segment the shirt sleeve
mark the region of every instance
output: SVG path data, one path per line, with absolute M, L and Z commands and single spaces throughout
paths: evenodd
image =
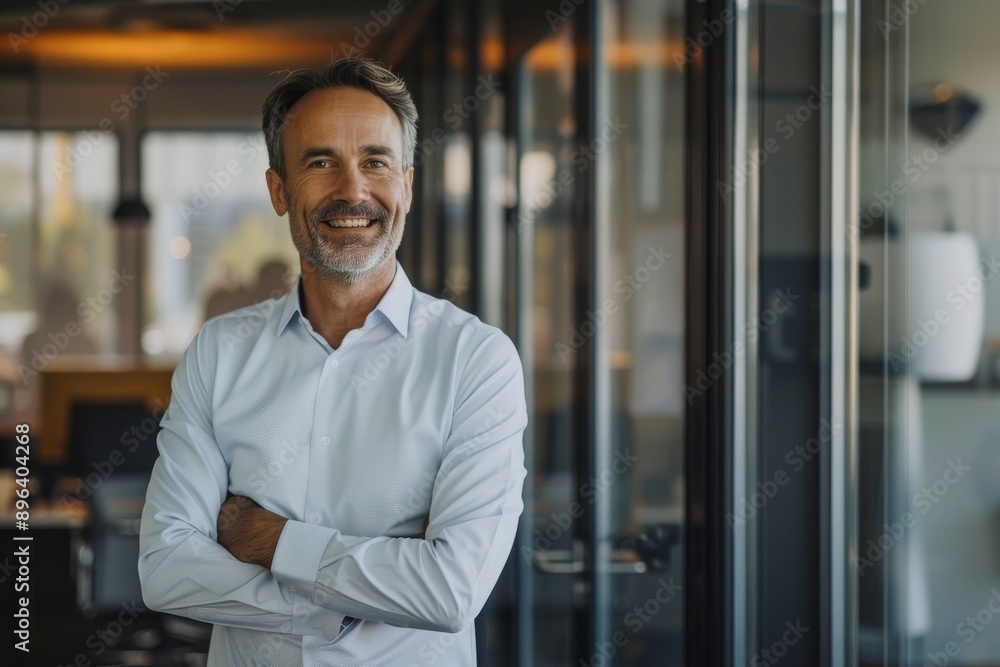
M 525 474 L 522 435 L 527 422 L 522 365 L 509 338 L 498 332 L 481 344 L 461 366 L 450 432 L 431 494 L 429 521 L 424 538 L 354 537 L 330 528 L 291 520 L 285 524 L 271 565 L 274 577 L 314 603 L 353 617 L 404 627 L 443 632 L 460 632 L 471 624 L 487 600 L 510 553 L 523 503 L 521 494 Z
M 338 635 L 344 614 L 312 603 L 294 593 L 293 588 L 279 583 L 268 569 L 239 561 L 217 542 L 217 518 L 228 489 L 228 468 L 213 433 L 211 422 L 211 395 L 205 378 L 214 375 L 211 335 L 203 328 L 185 353 L 172 378 L 172 396 L 157 439 L 159 457 L 154 465 L 142 515 L 138 566 L 144 602 L 149 608 L 206 622 L 249 629 L 297 635 L 312 635 L 332 639 Z

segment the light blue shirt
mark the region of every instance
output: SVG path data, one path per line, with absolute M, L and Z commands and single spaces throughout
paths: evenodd
M 288 295 L 213 318 L 204 325 L 184 355 L 173 376 L 171 403 L 162 420 L 155 463 L 142 517 L 139 569 L 146 606 L 214 624 L 208 665 L 338 666 L 343 665 L 468 667 L 476 663 L 473 622 L 493 588 L 511 550 L 522 505 L 523 461 L 522 434 L 527 422 L 521 363 L 508 336 L 448 302 L 414 290 L 398 262 L 391 286 L 360 329 L 351 331 L 334 351 L 301 314 L 299 280 Z M 228 492 L 251 497 L 265 508 L 290 519 L 283 529 L 270 570 L 238 561 L 215 541 L 217 516 Z

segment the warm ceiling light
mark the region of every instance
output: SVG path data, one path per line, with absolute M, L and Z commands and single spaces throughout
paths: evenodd
M 607 64 L 615 69 L 635 69 L 645 66 L 662 67 L 667 65 L 676 67 L 685 60 L 684 44 L 678 40 L 640 41 L 619 42 L 610 44 L 606 51 Z M 534 70 L 556 69 L 573 61 L 573 46 L 567 40 L 544 42 L 532 48 L 528 53 L 527 60 L 529 67 Z
M 167 69 L 174 67 L 183 68 L 272 67 L 298 66 L 328 62 L 339 42 L 327 36 L 259 32 L 230 29 L 225 31 L 161 30 L 147 30 L 125 33 L 102 31 L 44 31 L 20 47 L 18 58 L 24 57 L 46 65 L 98 67 L 135 67 L 140 69 L 153 63 Z

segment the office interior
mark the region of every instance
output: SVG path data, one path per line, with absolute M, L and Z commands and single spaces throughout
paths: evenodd
M 260 105 L 282 72 L 356 54 L 377 58 L 405 78 L 420 112 L 414 195 L 399 258 L 415 288 L 453 302 L 509 334 L 523 359 L 527 397 L 525 509 L 504 575 L 475 624 L 480 666 L 553 667 L 574 665 L 1000 666 L 1000 289 L 993 279 L 1000 270 L 1000 45 L 993 35 L 1000 4 L 986 0 L 346 0 L 341 2 L 256 0 L 13 0 L 0 7 L 0 493 L 5 665 L 200 665 L 208 648 L 206 626 L 144 609 L 136 569 L 138 520 L 175 363 L 206 318 L 286 293 L 298 273 L 298 254 L 267 196 Z M 29 467 L 32 654 L 14 649 L 18 477 Z M 17 449 L 20 424 L 30 426 L 30 457 Z

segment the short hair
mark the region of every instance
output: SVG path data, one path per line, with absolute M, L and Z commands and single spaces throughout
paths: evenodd
M 292 71 L 273 88 L 264 102 L 262 112 L 262 128 L 264 132 L 270 167 L 284 180 L 286 174 L 283 150 L 283 128 L 288 112 L 306 94 L 319 89 L 346 87 L 361 89 L 373 93 L 385 102 L 397 116 L 403 131 L 403 170 L 413 166 L 416 142 L 418 116 L 416 108 L 403 80 L 381 64 L 373 60 L 359 57 L 347 57 L 335 61 L 321 69 L 300 69 Z

